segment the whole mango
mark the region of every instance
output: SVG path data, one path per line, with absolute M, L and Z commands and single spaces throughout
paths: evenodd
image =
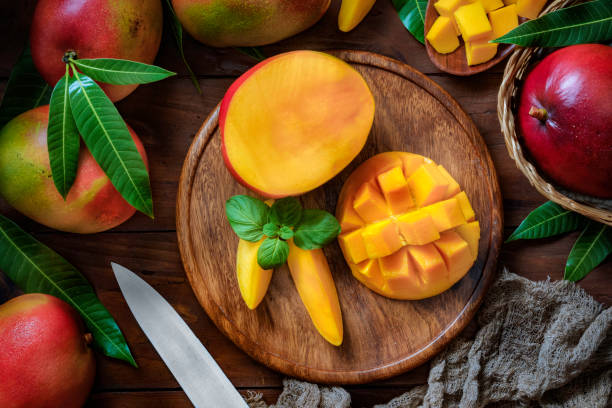
M 0 130 L 0 195 L 11 205 L 23 214 L 46 226 L 63 231 L 79 233 L 95 233 L 110 229 L 122 223 L 131 217 L 135 211 L 122 197 L 82 142 L 76 179 L 65 201 L 54 185 L 50 168 L 47 144 L 47 130 L 49 111 L 49 106 L 45 105 L 23 113 L 12 120 Z M 132 129 L 128 126 L 137 148 L 146 164 L 146 155 L 143 145 Z
M 247 46 L 258 46 L 273 43 L 294 35 L 314 25 L 323 15 L 327 10 L 330 4 L 330 0 L 252 0 L 248 1 L 240 0 L 171 0 L 176 14 L 185 29 L 197 40 L 207 45 L 218 47 Z
M 83 324 L 78 314 L 65 302 L 55 297 L 43 294 L 27 294 L 12 299 L 0 306 L 0 407 L 7 408 L 78 408 L 84 404 L 92 387 L 95 375 L 95 359 L 89 344 L 92 340 L 91 335 L 85 333 Z
M 125 59 L 149 64 L 153 63 L 159 48 L 163 25 L 163 13 L 160 0 L 39 0 L 33 16 L 30 38 L 33 61 L 43 77 L 53 87 L 65 72 L 65 64 L 62 59 L 67 51 L 75 51 L 78 58 L 110 58 Z M 136 89 L 137 85 L 121 85 L 99 84 L 113 102 L 125 97 Z

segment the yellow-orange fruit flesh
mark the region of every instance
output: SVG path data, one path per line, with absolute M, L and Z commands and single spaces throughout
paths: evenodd
M 355 28 L 366 16 L 373 6 L 376 0 L 342 0 L 338 18 L 338 26 L 341 31 L 348 32 Z
M 287 261 L 292 278 L 302 301 L 313 323 L 320 334 L 330 343 L 337 346 L 343 343 L 343 327 L 341 311 L 335 285 L 325 255 L 321 249 L 305 250 L 298 247 L 290 239 L 289 244 L 290 249 Z
M 374 114 L 374 99 L 363 77 L 347 63 L 328 54 L 312 51 L 294 51 L 269 58 L 243 74 L 230 88 L 222 101 L 219 116 L 223 154 L 226 165 L 234 177 L 245 186 L 267 197 L 280 197 L 298 195 L 318 187 L 340 172 L 360 152 L 366 141 L 372 125 Z
M 243 299 L 250 310 L 255 309 L 263 299 L 267 291 L 272 276 L 273 270 L 265 270 L 258 265 L 257 258 L 257 253 L 262 241 L 256 242 L 251 242 L 240 239 L 238 246 L 236 258 L 236 266 L 239 288 Z
M 405 152 L 388 152 L 374 156 L 356 169 L 347 180 L 340 193 L 336 216 L 341 220 L 353 219 L 358 221 L 341 223 L 342 231 L 338 238 L 341 249 L 354 276 L 367 287 L 384 296 L 399 299 L 420 299 L 436 295 L 448 289 L 468 272 L 477 257 L 480 228 L 468 198 L 452 175 L 442 166 L 425 157 Z

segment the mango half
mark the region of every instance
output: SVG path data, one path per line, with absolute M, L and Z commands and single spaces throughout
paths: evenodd
M 226 166 L 236 180 L 248 188 L 266 197 L 275 198 L 298 195 L 314 189 L 325 183 L 348 165 L 364 146 L 372 125 L 374 116 L 374 99 L 363 77 L 347 63 L 331 55 L 313 51 L 294 51 L 268 58 L 249 70 L 232 84 L 222 101 L 219 113 L 219 126 L 222 137 L 222 152 Z
M 448 289 L 467 273 L 477 259 L 480 227 L 468 198 L 457 182 L 442 166 L 423 156 L 405 152 L 387 152 L 375 156 L 360 165 L 348 178 L 341 191 L 336 211 L 342 230 L 338 240 L 345 258 L 355 278 L 372 290 L 384 296 L 396 299 L 421 299 L 434 296 Z

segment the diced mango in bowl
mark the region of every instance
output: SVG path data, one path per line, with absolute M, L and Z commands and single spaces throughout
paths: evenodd
M 460 45 L 460 40 L 456 37 L 461 36 L 465 44 L 467 64 L 471 66 L 486 62 L 494 58 L 497 53 L 497 43 L 491 43 L 491 41 L 504 35 L 519 25 L 519 17 L 532 19 L 537 17 L 546 3 L 546 0 L 439 0 L 433 4 L 439 16 L 432 25 L 426 36 L 427 41 L 438 53 L 447 54 L 454 52 Z

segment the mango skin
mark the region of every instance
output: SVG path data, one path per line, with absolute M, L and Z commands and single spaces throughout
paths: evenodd
M 0 386 L 0 406 L 4 408 L 47 408 L 51 407 L 80 408 L 85 402 L 94 382 L 95 372 L 95 357 L 88 344 L 91 339 L 85 333 L 83 324 L 78 314 L 65 302 L 55 297 L 43 294 L 27 294 L 12 299 L 0 306 Z
M 33 60 L 38 70 L 46 81 L 53 87 L 65 72 L 65 64 L 61 59 L 68 50 L 76 51 L 78 58 L 117 58 L 152 64 L 157 54 L 161 39 L 163 24 L 163 12 L 160 0 L 39 0 L 34 13 L 30 35 L 30 40 Z M 113 85 L 100 83 L 101 87 L 114 102 L 122 99 L 135 90 L 138 85 Z
M 0 130 L 0 194 L 9 204 L 28 217 L 48 227 L 68 232 L 83 233 L 94 233 L 104 231 L 119 225 L 131 217 L 135 211 L 120 195 L 81 141 L 81 148 L 76 179 L 65 201 L 57 190 L 53 182 L 49 161 L 47 143 L 47 130 L 49 106 L 45 105 L 23 113 L 12 120 Z M 137 147 L 146 164 L 147 160 L 143 145 L 132 129 L 128 127 Z
M 185 29 L 196 39 L 204 44 L 216 47 L 251 46 L 258 46 L 274 43 L 294 35 L 314 25 L 323 15 L 327 11 L 331 0 L 171 0 L 176 14 Z

